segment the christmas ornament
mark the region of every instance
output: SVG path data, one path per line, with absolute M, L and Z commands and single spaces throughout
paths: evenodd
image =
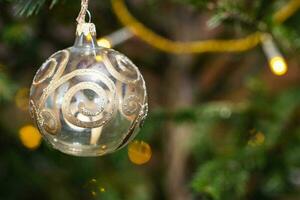
M 141 165 L 146 163 L 151 159 L 152 155 L 152 151 L 150 145 L 145 142 L 141 141 L 140 141 L 134 140 L 136 141 L 131 142 L 128 147 L 128 154 L 130 161 L 134 163 L 134 164 Z
M 79 156 L 98 156 L 113 152 L 123 147 L 134 138 L 147 114 L 147 94 L 144 80 L 137 67 L 124 55 L 112 49 L 97 46 L 95 25 L 89 22 L 85 22 L 86 13 L 90 14 L 87 9 L 88 5 L 88 0 L 82 0 L 82 8 L 77 19 L 78 24 L 77 27 L 75 44 L 71 47 L 54 53 L 40 68 L 34 78 L 30 93 L 30 108 L 31 114 L 44 138 L 47 141 L 56 149 L 68 154 Z

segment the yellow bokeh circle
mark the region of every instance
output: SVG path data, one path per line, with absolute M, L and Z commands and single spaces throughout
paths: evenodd
M 135 164 L 140 165 L 147 163 L 151 159 L 152 155 L 152 151 L 150 145 L 145 142 L 136 140 L 132 142 L 131 142 L 128 147 L 128 155 L 131 162 Z
M 19 131 L 19 137 L 23 145 L 27 148 L 31 149 L 35 149 L 39 147 L 41 142 L 41 136 L 38 130 L 38 129 L 31 125 L 25 125 L 27 126 L 23 126 Z
M 23 111 L 27 111 L 28 110 L 29 100 L 29 89 L 27 88 L 20 88 L 17 92 L 15 97 L 15 101 L 16 105 L 19 109 Z

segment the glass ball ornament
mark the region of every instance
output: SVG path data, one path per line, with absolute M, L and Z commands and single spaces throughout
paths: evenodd
M 43 64 L 34 77 L 30 92 L 30 113 L 44 139 L 56 149 L 67 154 L 78 156 L 98 156 L 113 152 L 127 145 L 137 134 L 147 114 L 148 109 L 146 88 L 144 80 L 138 68 L 124 55 L 112 49 L 97 46 L 95 26 L 91 23 L 84 23 L 77 26 L 76 37 L 75 43 L 72 47 L 56 52 Z

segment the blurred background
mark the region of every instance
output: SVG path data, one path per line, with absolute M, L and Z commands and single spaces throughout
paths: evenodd
M 35 73 L 43 62 L 56 51 L 71 46 L 74 42 L 77 15 L 80 9 L 80 0 L 0 0 L 0 200 L 30 200 L 34 199 L 55 200 L 153 200 L 237 200 L 241 199 L 258 200 L 300 200 L 300 70 L 299 66 L 300 32 L 300 21 L 300 0 L 126 0 L 127 10 L 144 25 L 138 27 L 130 25 L 121 0 L 90 0 L 90 10 L 92 14 L 92 20 L 96 25 L 100 44 L 112 47 L 128 56 L 140 69 L 145 79 L 148 90 L 150 111 L 147 119 L 135 142 L 128 147 L 110 155 L 94 158 L 79 158 L 66 155 L 54 150 L 44 142 L 29 116 L 28 107 L 28 96 L 31 83 Z M 171 41 L 205 41 L 214 39 L 225 40 L 242 39 L 232 43 L 223 43 L 219 41 L 195 48 L 183 47 Z M 144 31 L 143 27 L 147 27 L 156 33 L 170 40 L 165 44 L 151 33 Z M 269 33 L 268 37 L 263 37 L 261 33 Z

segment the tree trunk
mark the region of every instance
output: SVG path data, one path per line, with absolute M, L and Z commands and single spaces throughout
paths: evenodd
M 167 199 L 172 200 L 187 200 L 191 199 L 191 195 L 190 195 L 187 187 L 189 183 L 186 183 L 187 162 L 188 154 L 187 144 L 190 138 L 191 134 L 191 130 L 190 126 L 169 121 L 166 125 L 167 136 L 166 143 L 166 155 L 165 159 L 167 167 L 167 179 L 166 181 Z M 192 102 L 192 85 L 189 74 L 188 69 L 191 64 L 192 58 L 191 56 L 172 56 L 171 64 L 166 74 L 166 91 L 167 98 L 166 102 L 168 106 L 169 110 L 176 110 L 181 107 L 191 106 Z

